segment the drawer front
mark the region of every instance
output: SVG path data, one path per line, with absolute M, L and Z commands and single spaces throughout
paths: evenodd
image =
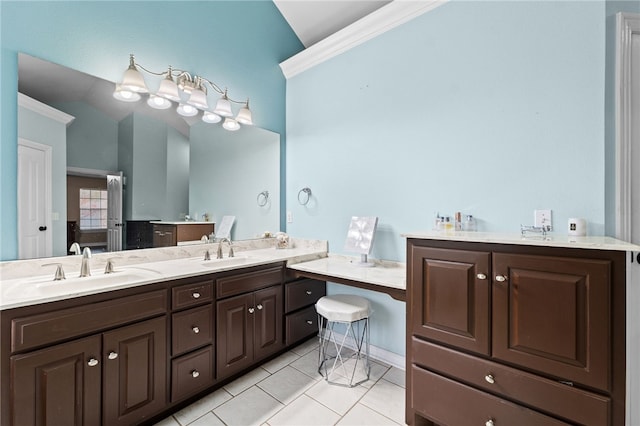
M 172 314 L 172 353 L 174 356 L 188 351 L 197 347 L 212 343 L 213 335 L 213 308 L 211 304 L 201 307 Z
M 182 356 L 172 360 L 172 373 L 171 398 L 172 402 L 180 400 L 190 395 L 211 385 L 214 382 L 213 365 L 214 354 L 212 345 L 200 350 Z
M 172 289 L 172 309 L 180 309 L 197 305 L 213 301 L 213 281 L 209 280 L 176 287 Z
M 261 270 L 249 272 L 216 279 L 216 294 L 218 299 L 250 292 L 259 289 L 282 283 L 283 277 L 283 268 L 280 264 L 279 266 L 267 268 Z
M 579 389 L 490 361 L 465 354 L 414 338 L 412 342 L 412 362 L 487 391 L 514 400 L 577 423 L 587 425 L 610 425 L 611 402 L 609 398 Z
M 555 426 L 568 424 L 524 407 L 510 402 L 428 371 L 414 365 L 411 369 L 412 378 L 411 405 L 420 415 L 441 425 L 471 426 L 484 425 L 491 421 L 497 426 L 502 425 L 535 426 Z
M 137 321 L 157 315 L 165 314 L 167 309 L 167 290 L 159 290 L 152 292 L 66 309 L 12 320 L 12 352 L 16 352 L 100 331 L 120 325 Z
M 287 313 L 315 303 L 318 299 L 326 294 L 326 282 L 310 279 L 305 279 L 303 280 L 285 284 L 285 312 Z
M 285 332 L 286 344 L 290 345 L 305 338 L 318 333 L 318 322 L 317 313 L 314 306 L 309 306 L 309 307 L 300 311 L 285 316 Z

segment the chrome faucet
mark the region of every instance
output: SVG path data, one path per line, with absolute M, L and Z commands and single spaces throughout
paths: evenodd
M 211 259 L 210 255 L 210 251 L 207 249 L 204 254 L 204 261 L 207 261 Z
M 63 263 L 49 263 L 41 265 L 44 266 L 57 266 L 56 273 L 55 271 L 54 281 L 58 281 L 66 279 L 62 264 Z
M 222 238 L 224 239 L 221 239 L 218 246 L 217 255 L 217 259 L 221 259 L 223 258 L 222 249 L 222 243 L 226 241 L 229 245 L 229 252 L 228 257 L 234 257 L 234 253 L 231 240 L 227 238 Z
M 80 273 L 80 277 L 87 277 L 91 275 L 90 270 L 90 265 L 89 260 L 91 257 L 91 251 L 89 247 L 85 247 L 83 251 L 82 258 L 81 268 Z

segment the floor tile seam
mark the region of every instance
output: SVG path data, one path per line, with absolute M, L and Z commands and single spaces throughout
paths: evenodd
M 284 406 L 276 412 L 263 423 L 269 424 L 269 421 L 278 415 L 280 412 L 288 407 L 305 394 L 304 393 L 299 395 L 290 402 L 288 404 L 284 404 L 280 403 Z
M 397 422 L 378 410 L 374 407 L 367 404 L 363 402 L 361 402 L 362 398 L 367 394 L 365 393 L 361 399 L 356 403 L 360 403 L 364 406 L 372 410 L 382 416 L 392 421 L 393 423 L 398 424 Z M 401 389 L 404 394 L 405 388 L 402 387 L 394 383 L 390 382 L 387 380 L 384 381 L 386 382 Z M 379 381 L 383 380 L 385 379 L 380 378 Z M 369 390 L 373 389 L 374 385 Z
M 349 413 L 350 412 L 356 408 L 356 406 L 360 405 L 365 408 L 370 410 L 379 415 L 392 422 L 394 425 L 403 426 L 387 416 L 379 412 L 365 404 L 360 401 L 358 401 L 347 411 L 343 417 L 346 417 Z
M 266 389 L 260 386 L 260 382 L 261 384 L 266 378 L 265 379 L 255 384 L 258 388 L 262 390 L 266 393 L 268 394 L 279 402 L 285 405 L 285 406 L 290 404 L 309 389 L 314 386 L 319 382 L 315 381 L 313 383 L 309 383 L 307 387 L 298 394 L 294 399 L 289 402 L 280 401 L 276 396 L 272 394 Z
M 279 412 L 288 406 L 288 404 L 284 404 L 267 392 L 261 388 L 254 384 L 237 395 L 228 400 L 224 403 L 219 405 L 216 409 L 238 397 L 242 394 L 248 391 L 255 386 L 259 390 L 265 393 L 269 397 L 273 399 L 276 403 L 281 406 L 274 412 L 273 416 L 270 417 L 261 424 L 265 423 Z M 229 425 L 217 415 L 213 409 L 212 412 L 224 425 Z

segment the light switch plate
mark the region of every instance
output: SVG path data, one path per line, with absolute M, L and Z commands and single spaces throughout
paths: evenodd
M 552 227 L 552 210 L 548 209 L 540 209 L 538 210 L 534 210 L 534 226 L 540 228 L 544 227 L 551 231 Z
M 287 213 L 286 217 L 287 223 L 292 223 L 293 221 L 293 216 L 291 211 L 287 211 Z

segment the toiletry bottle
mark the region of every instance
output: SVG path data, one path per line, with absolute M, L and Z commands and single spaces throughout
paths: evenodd
M 434 226 L 434 230 L 441 230 L 442 228 L 442 217 L 440 217 L 439 212 L 436 215 Z
M 476 222 L 472 215 L 467 215 L 465 220 L 463 224 L 463 228 L 461 228 L 465 231 L 477 231 Z
M 445 216 L 444 219 L 444 224 L 443 229 L 446 231 L 452 231 L 454 228 L 454 226 L 452 222 L 451 221 L 449 216 Z
M 462 229 L 462 225 L 461 212 L 456 212 L 454 217 L 455 219 L 454 226 L 456 231 L 461 231 Z

